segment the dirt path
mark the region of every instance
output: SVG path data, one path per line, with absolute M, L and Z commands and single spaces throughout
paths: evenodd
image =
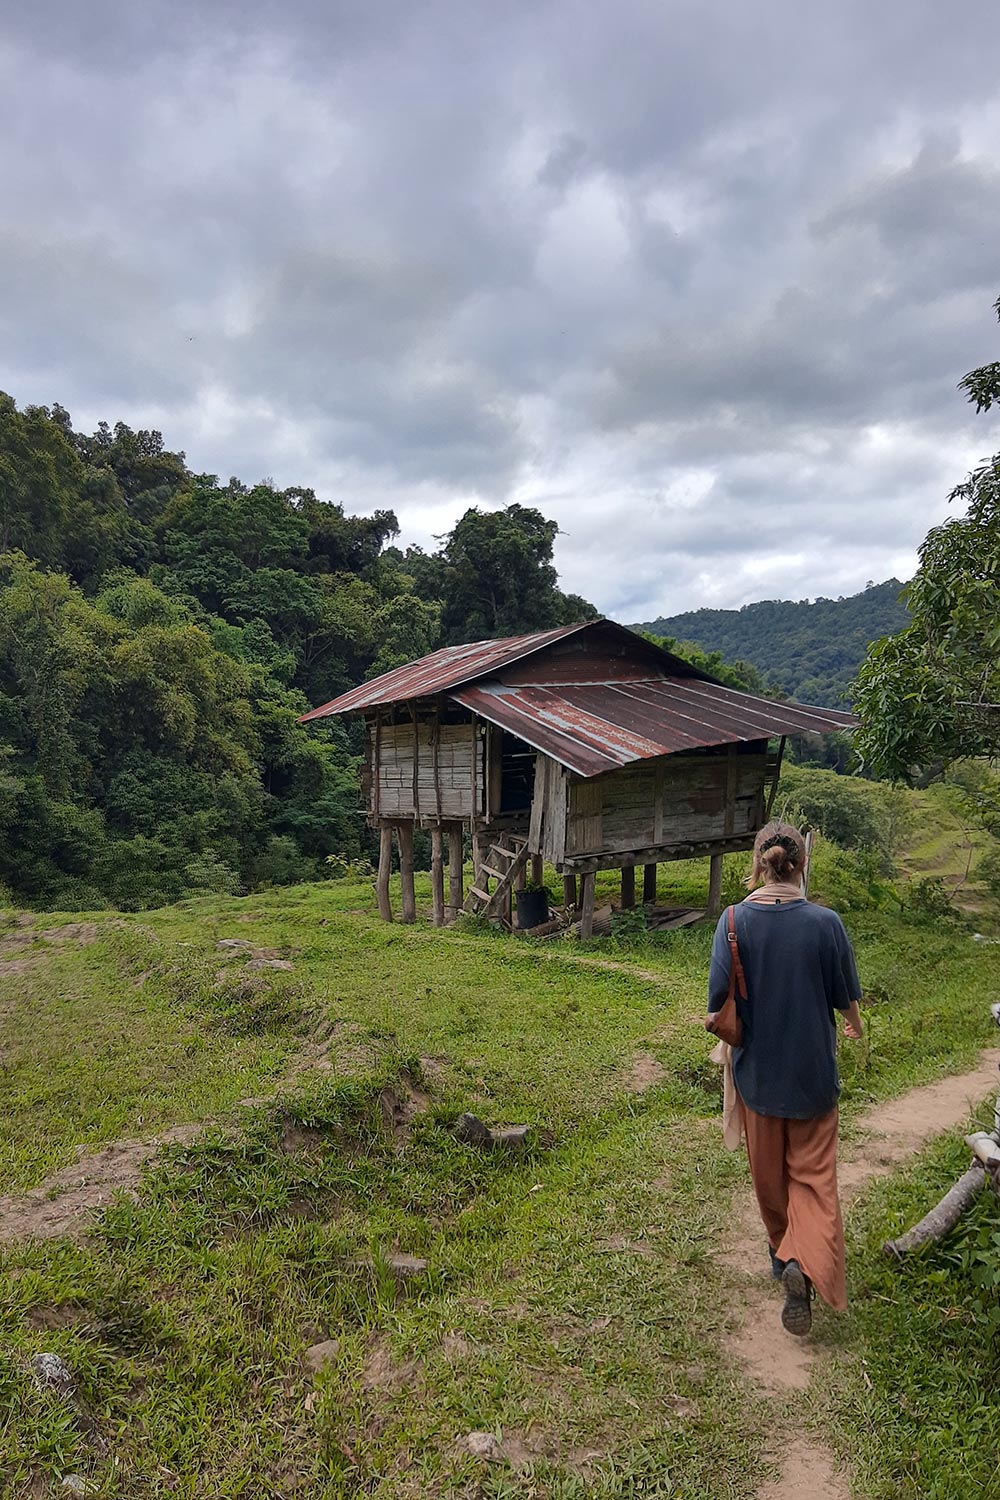
M 536 944 L 529 948 L 521 949 L 535 959 L 550 962 L 595 968 L 606 971 L 619 972 L 644 981 L 668 987 L 674 982 L 668 973 L 644 967 L 630 962 L 567 951 L 561 945 L 552 947 Z M 449 941 L 459 946 L 474 948 L 479 947 L 474 939 L 450 932 Z M 428 941 L 440 940 L 440 932 L 428 936 Z
M 758 1491 L 758 1500 L 850 1500 L 849 1482 L 827 1447 L 802 1432 L 801 1419 L 793 1431 L 784 1409 L 809 1386 L 816 1361 L 823 1355 L 809 1340 L 799 1340 L 785 1333 L 779 1321 L 780 1295 L 766 1268 L 765 1238 L 749 1187 L 735 1201 L 731 1232 L 719 1258 L 740 1276 L 738 1290 L 742 1300 L 743 1320 L 734 1341 L 734 1351 L 758 1387 L 772 1398 L 775 1408 L 775 1433 L 770 1455 L 779 1473 Z M 971 1071 L 914 1089 L 871 1110 L 858 1122 L 866 1137 L 850 1149 L 840 1167 L 841 1194 L 845 1209 L 872 1180 L 885 1176 L 938 1134 L 963 1124 L 974 1107 L 997 1088 L 1000 1049 L 988 1049 Z

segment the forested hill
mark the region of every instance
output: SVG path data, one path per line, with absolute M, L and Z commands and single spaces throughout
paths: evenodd
M 443 645 L 567 624 L 597 613 L 584 600 L 561 592 L 551 557 L 558 526 L 530 507 L 466 512 L 435 553 L 389 545 L 399 527 L 389 510 L 358 517 L 310 491 L 194 473 L 156 432 L 102 424 L 91 434 L 76 431 L 63 407 L 26 407 L 0 393 L 0 907 L 11 902 L 45 907 L 154 906 L 196 891 L 235 891 L 321 876 L 330 854 L 351 860 L 370 852 L 358 802 L 358 725 L 344 720 L 306 729 L 298 715 L 366 679 Z
M 870 642 L 901 630 L 909 622 L 906 607 L 899 597 L 903 584 L 892 578 L 851 597 L 810 601 L 760 601 L 737 610 L 703 609 L 659 619 L 633 627 L 680 642 L 690 642 L 709 652 L 719 652 L 726 660 L 742 660 L 757 668 L 769 682 L 804 702 L 839 707 Z

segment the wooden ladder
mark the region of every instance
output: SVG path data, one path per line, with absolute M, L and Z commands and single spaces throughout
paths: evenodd
M 528 840 L 512 835 L 503 835 L 500 843 L 490 845 L 489 855 L 495 858 L 501 867 L 483 862 L 476 873 L 477 884 L 473 885 L 466 898 L 463 908 L 465 912 L 489 916 L 513 887 L 518 877 L 525 869 L 529 857 Z M 488 889 L 491 881 L 497 882 L 492 892 Z

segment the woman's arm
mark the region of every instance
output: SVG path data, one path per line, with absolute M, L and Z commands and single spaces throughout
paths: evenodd
M 708 1015 L 704 1018 L 706 1026 L 710 1017 L 721 1010 L 728 993 L 730 969 L 729 947 L 725 932 L 725 911 L 719 919 L 714 937 L 711 959 L 708 990 Z
M 863 1025 L 858 1002 L 862 992 L 852 947 L 842 920 L 837 916 L 834 923 L 834 930 L 836 941 L 836 954 L 832 969 L 832 994 L 831 999 L 833 1006 L 845 1015 L 844 1034 L 848 1039 L 857 1040 L 863 1036 Z

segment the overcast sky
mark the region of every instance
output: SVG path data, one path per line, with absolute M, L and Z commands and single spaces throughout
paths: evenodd
M 353 511 L 393 506 L 406 541 L 432 546 L 468 505 L 534 504 L 559 522 L 562 583 L 626 622 L 708 604 L 847 593 L 913 567 L 915 548 L 967 467 L 1000 444 L 992 416 L 976 418 L 954 387 L 965 370 L 1000 353 L 992 302 L 1000 292 L 1000 9 L 994 0 L 835 0 L 489 0 L 232 0 L 3 0 L 0 48 L 0 383 L 19 403 L 60 401 L 86 429 L 102 418 L 158 427 L 196 469 L 309 486 Z

